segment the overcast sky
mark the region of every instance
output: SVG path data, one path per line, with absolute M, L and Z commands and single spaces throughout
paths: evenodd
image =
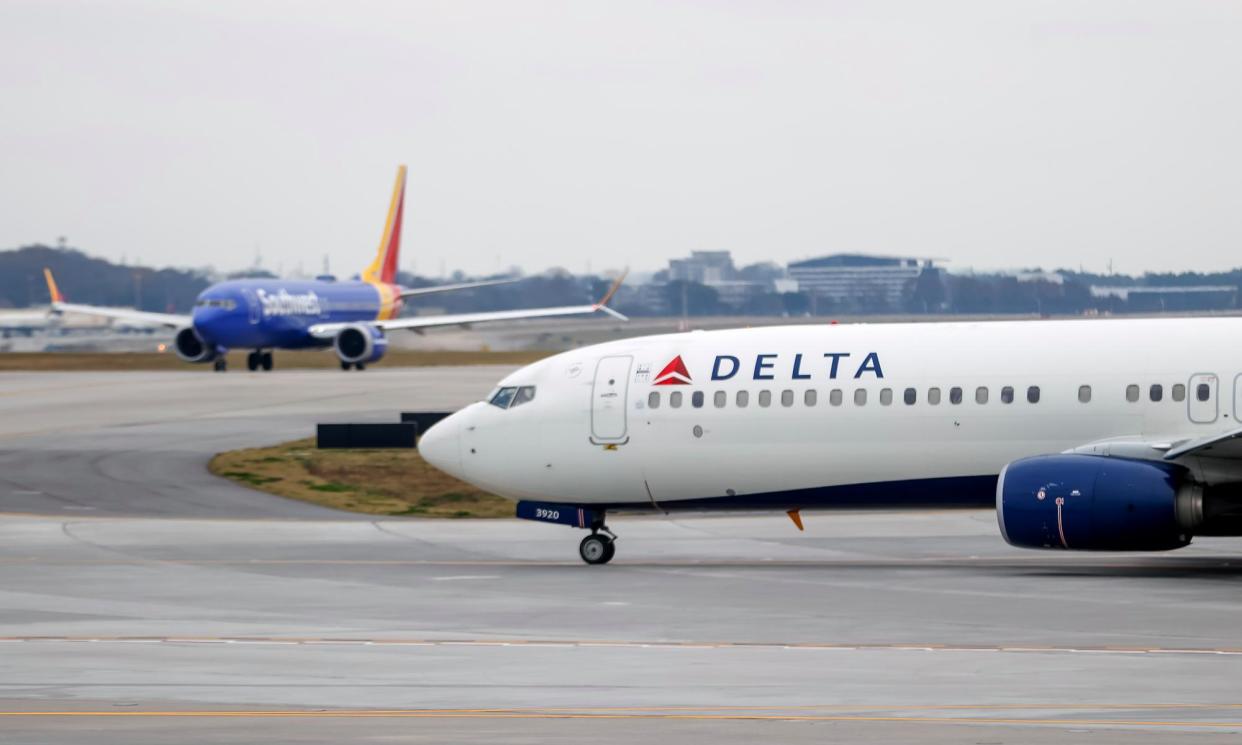
M 360 270 L 376 250 L 396 165 L 410 165 L 403 267 L 432 275 L 449 270 L 654 268 L 693 249 L 729 249 L 739 264 L 848 251 L 941 257 L 952 267 L 1079 266 L 1089 270 L 1221 269 L 1242 264 L 1242 3 L 1217 1 L 969 2 L 516 2 L 77 2 L 4 0 L 0 10 L 0 249 L 66 237 L 88 253 L 156 265 L 243 267 L 259 252 L 270 269 L 318 271 L 326 253 L 340 275 Z

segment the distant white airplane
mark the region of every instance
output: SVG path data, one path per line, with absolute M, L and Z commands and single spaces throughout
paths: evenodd
M 418 447 L 431 464 L 482 488 L 517 501 L 516 516 L 591 530 L 579 547 L 586 563 L 606 563 L 616 549 L 604 517 L 612 510 L 787 510 L 800 530 L 802 508 L 997 507 L 1001 534 L 1016 547 L 1088 550 L 1165 550 L 1186 546 L 1194 535 L 1242 535 L 1242 358 L 1228 341 L 1242 336 L 1242 318 L 795 326 L 675 334 L 623 340 L 561 353 L 512 373 L 487 397 L 429 428 Z
M 49 320 L 53 317 L 49 309 L 46 308 L 40 311 L 25 310 L 15 311 L 0 311 L 0 329 L 24 329 L 43 328 L 49 325 Z

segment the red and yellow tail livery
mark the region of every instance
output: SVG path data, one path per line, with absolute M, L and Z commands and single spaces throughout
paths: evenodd
M 363 280 L 370 283 L 395 284 L 399 259 L 404 202 L 404 197 L 407 168 L 402 164 L 399 168 L 381 241 L 375 258 L 362 275 Z

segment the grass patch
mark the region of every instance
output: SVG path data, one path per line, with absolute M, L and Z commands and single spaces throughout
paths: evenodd
M 282 480 L 280 477 L 270 476 L 264 476 L 250 472 L 244 471 L 230 471 L 219 474 L 229 478 L 253 486 L 258 486 Z
M 338 493 L 351 492 L 355 489 L 348 485 L 335 482 L 331 482 L 319 484 L 308 482 L 308 488 L 322 492 Z
M 432 467 L 413 449 L 339 450 L 315 450 L 313 437 L 271 447 L 236 450 L 217 454 L 208 465 L 212 473 L 262 491 L 338 509 L 377 515 L 457 519 L 472 518 L 513 517 L 514 503 L 458 480 Z

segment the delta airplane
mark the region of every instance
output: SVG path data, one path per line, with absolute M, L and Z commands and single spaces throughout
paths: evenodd
M 515 501 L 517 517 L 589 529 L 579 548 L 582 560 L 599 565 L 613 558 L 616 538 L 604 521 L 610 511 L 783 510 L 802 529 L 800 510 L 815 508 L 927 508 L 995 506 L 1002 538 L 1018 547 L 1078 550 L 1166 550 L 1186 546 L 1195 535 L 1242 535 L 1242 359 L 1224 340 L 1242 336 L 1242 318 L 1094 320 L 800 326 L 697 332 L 630 339 L 565 352 L 505 376 L 491 394 L 431 427 L 418 444 L 424 459 L 459 478 Z
M 623 279 L 618 279 L 602 300 L 594 304 L 421 317 L 397 318 L 406 297 L 514 282 L 510 279 L 463 283 L 412 289 L 395 284 L 400 246 L 407 167 L 400 165 L 378 253 L 358 280 L 339 281 L 327 275 L 309 281 L 254 279 L 232 280 L 214 284 L 199 295 L 191 316 L 66 303 L 49 270 L 45 270 L 54 313 L 79 313 L 176 328 L 174 348 L 179 357 L 189 363 L 213 363 L 215 371 L 226 371 L 226 354 L 229 349 L 253 349 L 246 360 L 250 371 L 273 369 L 272 349 L 333 348 L 343 370 L 364 370 L 367 365 L 381 360 L 387 349 L 386 331 L 405 329 L 419 332 L 430 327 L 461 326 L 522 319 L 589 314 L 603 312 L 624 321 L 626 317 L 606 306 Z

